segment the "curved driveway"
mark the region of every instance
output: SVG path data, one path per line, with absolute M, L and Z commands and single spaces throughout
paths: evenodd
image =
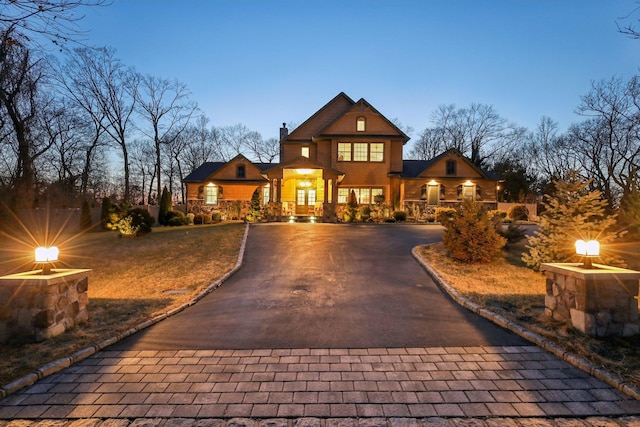
M 270 224 L 250 226 L 243 267 L 218 289 L 190 308 L 117 344 L 116 348 L 135 350 L 186 349 L 333 348 L 345 348 L 528 345 L 524 340 L 461 308 L 442 293 L 411 255 L 411 249 L 416 245 L 441 240 L 441 229 L 435 226 L 399 225 Z M 215 256 L 215 250 L 210 250 L 202 256 Z

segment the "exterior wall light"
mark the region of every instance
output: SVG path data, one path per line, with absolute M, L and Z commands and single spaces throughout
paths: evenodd
M 308 175 L 312 173 L 314 171 L 311 169 L 302 168 L 300 169 L 296 169 L 296 173 L 302 175 Z
M 600 256 L 600 245 L 598 241 L 594 240 L 590 240 L 586 242 L 580 239 L 575 242 L 576 254 L 582 256 L 584 261 L 584 267 L 589 269 L 593 268 L 592 262 L 592 258 Z
M 51 274 L 51 264 L 57 260 L 58 262 L 59 250 L 56 246 L 49 247 L 39 247 L 35 249 L 35 264 L 42 264 L 42 274 L 45 275 Z

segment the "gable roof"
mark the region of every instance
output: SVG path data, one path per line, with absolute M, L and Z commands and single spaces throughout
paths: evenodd
M 417 178 L 439 161 L 444 157 L 452 154 L 458 157 L 469 165 L 482 176 L 487 179 L 494 180 L 498 180 L 501 178 L 492 171 L 488 171 L 479 167 L 473 163 L 458 150 L 454 148 L 452 148 L 429 160 L 403 160 L 403 171 L 400 175 L 400 177 L 407 178 Z
M 183 182 L 201 182 L 203 181 L 212 174 L 220 169 L 228 163 L 225 162 L 205 162 L 200 166 L 193 171 L 183 179 Z
M 345 135 L 327 134 L 328 130 L 346 114 L 352 112 L 357 113 L 361 113 L 367 110 L 377 115 L 388 125 L 392 132 L 388 134 L 383 134 L 375 135 L 365 134 L 367 138 L 378 137 L 388 139 L 399 139 L 406 143 L 410 138 L 391 121 L 388 119 L 363 98 L 361 98 L 356 102 L 350 108 L 335 118 L 322 129 L 318 134 L 313 136 L 319 138 L 325 136 L 337 137 L 350 136 L 355 136 L 353 135 Z
M 183 182 L 191 182 L 193 183 L 202 182 L 206 180 L 216 173 L 220 171 L 228 165 L 237 160 L 244 160 L 249 164 L 263 172 L 278 165 L 277 163 L 259 163 L 253 162 L 248 159 L 242 154 L 239 154 L 228 162 L 206 162 L 192 172 L 183 179 Z M 243 179 L 239 179 L 239 181 L 246 181 Z
M 340 93 L 317 111 L 304 122 L 291 132 L 282 142 L 286 143 L 288 141 L 310 140 L 322 130 L 326 128 L 328 124 L 332 123 L 352 107 L 356 103 L 342 91 Z

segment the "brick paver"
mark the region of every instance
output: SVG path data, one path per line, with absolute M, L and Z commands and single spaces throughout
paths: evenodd
M 417 419 L 432 418 L 449 422 L 460 417 L 483 420 L 480 425 L 500 425 L 488 421 L 515 418 L 522 420 L 532 417 L 574 419 L 581 425 L 579 420 L 591 417 L 626 420 L 622 425 L 639 425 L 640 402 L 618 391 L 535 346 L 510 347 L 351 349 L 135 351 L 103 351 L 0 401 L 0 419 L 26 420 L 81 419 L 115 420 L 158 419 L 166 424 L 172 419 L 188 420 L 241 418 L 248 420 L 271 419 L 298 420 L 317 416 L 327 427 L 329 419 L 357 420 L 378 418 L 392 427 L 392 419 L 412 420 L 412 427 L 421 426 Z

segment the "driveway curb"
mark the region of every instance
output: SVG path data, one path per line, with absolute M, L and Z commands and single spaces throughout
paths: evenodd
M 208 294 L 219 287 L 241 268 L 243 262 L 245 249 L 249 230 L 249 225 L 247 222 L 239 250 L 238 258 L 233 268 L 195 295 L 192 299 L 185 303 L 164 313 L 140 323 L 112 337 L 77 351 L 68 356 L 55 360 L 20 378 L 10 383 L 0 387 L 0 400 L 27 386 L 34 384 L 36 381 L 54 374 L 80 361 L 85 359 L 110 346 L 132 335 L 182 311 L 196 303 Z
M 427 272 L 441 289 L 442 289 L 458 304 L 471 311 L 516 334 L 551 353 L 570 364 L 634 398 L 640 401 L 640 389 L 630 384 L 626 383 L 619 377 L 609 372 L 598 367 L 587 360 L 558 346 L 539 335 L 513 322 L 506 318 L 483 307 L 471 301 L 464 297 L 455 289 L 444 280 L 445 279 L 423 259 L 418 252 L 419 245 L 412 249 L 412 255 Z

